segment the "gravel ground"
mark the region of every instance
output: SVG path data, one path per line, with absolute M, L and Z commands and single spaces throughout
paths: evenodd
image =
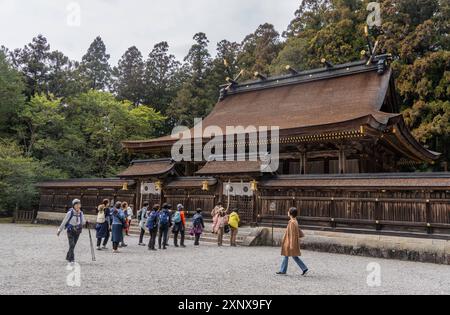
M 261 295 L 298 294 L 450 294 L 450 267 L 437 265 L 375 259 L 309 252 L 304 252 L 303 258 L 312 271 L 308 277 L 301 277 L 299 269 L 291 262 L 288 276 L 275 276 L 280 263 L 280 250 L 276 248 L 219 248 L 205 244 L 195 249 L 190 242 L 187 249 L 177 249 L 170 247 L 168 251 L 151 253 L 144 248 L 136 246 L 137 239 L 133 237 L 126 239 L 130 246 L 117 255 L 107 252 L 96 252 L 98 262 L 92 262 L 90 257 L 89 240 L 87 230 L 83 233 L 76 251 L 77 259 L 81 268 L 81 287 L 67 287 L 66 278 L 69 273 L 66 269 L 67 265 L 64 260 L 67 248 L 67 241 L 64 235 L 57 239 L 54 227 L 0 224 L 0 294 L 124 294 L 166 294 L 181 295 L 192 294 L 199 295 L 212 294 L 235 295 L 246 294 Z M 381 267 L 381 287 L 369 287 L 367 283 L 367 266 L 371 263 L 378 263 Z

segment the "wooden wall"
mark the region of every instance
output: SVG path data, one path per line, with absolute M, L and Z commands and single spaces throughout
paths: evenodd
M 450 191 L 434 191 L 406 190 L 389 190 L 381 188 L 371 190 L 355 189 L 299 189 L 281 190 L 264 190 L 259 193 L 257 207 L 260 217 L 260 223 L 265 224 L 271 223 L 274 216 L 276 225 L 286 221 L 287 214 L 289 207 L 297 207 L 300 211 L 300 220 L 303 225 L 319 228 L 344 229 L 362 229 L 378 231 L 386 231 L 429 234 L 441 234 L 450 238 Z M 277 206 L 274 214 L 270 210 L 273 203 Z
M 51 189 L 45 188 L 46 189 L 41 189 L 39 211 L 46 212 L 63 212 L 67 211 L 67 207 L 70 207 L 72 200 L 79 199 L 82 201 L 83 211 L 87 214 L 95 214 L 96 207 L 101 204 L 104 199 L 115 201 L 127 202 L 131 205 L 135 204 L 135 200 L 136 196 L 134 191 L 130 191 L 103 189 L 78 189 L 56 188 Z
M 287 189 L 265 188 L 264 183 L 260 183 L 260 190 L 252 197 L 231 197 L 230 209 L 236 207 L 240 209 L 242 220 L 245 224 L 272 225 L 272 218 L 277 226 L 284 226 L 287 222 L 287 212 L 290 207 L 297 207 L 300 211 L 300 221 L 302 226 L 318 229 L 363 232 L 394 232 L 399 234 L 420 235 L 450 239 L 450 187 L 440 188 L 426 187 L 410 189 L 406 188 L 373 187 L 369 188 L 341 188 L 338 183 L 334 188 L 320 187 L 313 188 L 307 187 L 291 187 Z M 127 191 L 108 189 L 70 189 L 64 188 L 56 189 L 41 189 L 41 198 L 39 211 L 52 212 L 63 212 L 73 199 L 78 198 L 82 200 L 84 210 L 87 214 L 94 213 L 96 207 L 105 199 L 125 201 L 131 204 L 136 204 L 136 191 Z M 190 189 L 176 188 L 164 190 L 161 202 L 171 203 L 174 207 L 181 202 L 192 215 L 198 207 L 203 209 L 205 218 L 210 218 L 210 212 L 221 198 L 216 191 L 203 191 L 199 188 Z M 270 212 L 271 204 L 275 205 L 276 212 Z M 224 195 L 223 201 L 226 206 L 227 201 Z

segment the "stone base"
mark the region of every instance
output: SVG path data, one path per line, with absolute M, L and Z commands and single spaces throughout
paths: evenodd
M 450 265 L 450 242 L 444 240 L 424 239 L 371 235 L 353 234 L 304 230 L 306 237 L 301 240 L 301 249 L 322 252 L 360 256 L 418 262 Z M 255 240 L 253 243 L 259 246 L 274 246 L 281 247 L 282 240 L 284 235 L 284 230 L 280 229 L 275 229 L 272 244 L 272 229 L 267 228 L 259 232 L 260 240 Z

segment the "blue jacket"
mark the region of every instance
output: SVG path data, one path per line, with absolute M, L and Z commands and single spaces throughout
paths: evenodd
M 112 216 L 113 220 L 112 225 L 124 225 L 125 221 L 125 215 L 122 209 L 113 209 L 112 212 Z

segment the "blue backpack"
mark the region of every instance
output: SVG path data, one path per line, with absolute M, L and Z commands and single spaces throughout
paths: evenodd
M 157 224 L 158 212 L 154 211 L 148 216 L 146 227 L 150 230 L 154 230 L 152 229 L 156 228 Z
M 181 220 L 181 215 L 179 211 L 177 211 L 173 216 L 173 222 L 177 224 L 181 223 L 182 219 Z
M 170 221 L 170 216 L 168 211 L 162 211 L 160 214 L 159 221 L 160 225 L 164 227 L 168 226 Z

